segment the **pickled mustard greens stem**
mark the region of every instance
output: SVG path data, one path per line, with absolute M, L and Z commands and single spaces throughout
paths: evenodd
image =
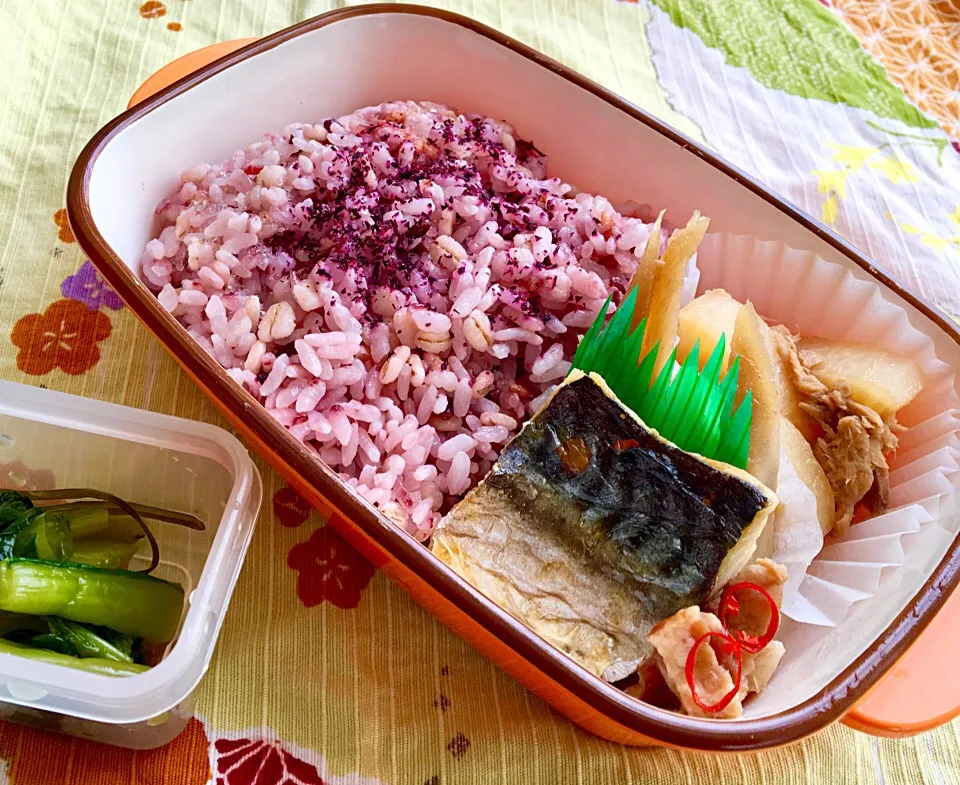
M 161 508 L 135 503 L 128 503 L 130 507 L 137 511 L 143 519 L 175 524 L 197 531 L 204 531 L 206 527 L 203 521 L 190 514 L 167 510 Z M 55 509 L 59 511 L 72 510 L 90 510 L 97 514 L 105 508 L 102 502 L 78 500 L 61 505 L 44 505 L 44 509 Z M 112 518 L 115 513 L 107 508 L 107 512 Z M 32 497 L 34 492 L 29 492 Z
M 26 614 L 61 617 L 66 620 L 103 626 L 118 632 L 159 641 L 170 641 L 176 633 L 184 602 L 184 592 L 181 586 L 150 576 L 130 571 L 102 569 L 81 564 L 58 564 L 28 559 L 7 559 L 0 562 L 0 610 Z
M 53 511 L 67 519 L 74 541 L 80 541 L 90 538 L 108 540 L 120 543 L 133 543 L 142 540 L 144 536 L 141 527 L 136 521 L 125 514 L 111 510 L 99 503 L 97 507 L 87 507 L 80 509 L 70 509 L 75 505 L 67 505 L 41 508 L 48 511 Z M 76 505 L 84 504 L 79 501 Z
M 17 519 L 0 532 L 0 558 L 23 557 L 54 561 L 67 561 L 72 553 L 72 539 L 69 526 L 63 517 L 55 513 L 46 513 L 35 507 L 26 511 Z
M 76 509 L 69 505 L 55 505 L 47 506 L 40 508 L 48 513 L 61 515 L 68 521 L 73 538 L 78 539 L 103 532 L 109 524 L 109 511 L 101 504 L 94 508 Z
M 149 541 L 151 548 L 151 561 L 147 568 L 137 571 L 148 573 L 153 571 L 159 565 L 159 546 L 154 535 L 137 510 L 125 501 L 112 494 L 84 488 L 62 489 L 46 491 L 32 491 L 26 494 L 31 501 L 50 501 L 96 499 L 118 508 L 136 521 Z
M 60 636 L 52 633 L 36 633 L 31 635 L 11 635 L 7 636 L 7 640 L 37 648 L 70 656 L 76 656 L 71 645 L 67 640 Z
M 175 636 L 184 605 L 184 592 L 181 586 L 144 574 L 159 564 L 158 544 L 143 519 L 147 517 L 202 531 L 205 525 L 194 517 L 143 505 L 132 505 L 108 493 L 82 488 L 21 493 L 0 489 L 0 636 L 0 651 L 111 675 L 123 675 L 146 670 L 134 661 L 140 660 L 144 645 L 164 644 Z M 152 561 L 145 571 L 122 570 L 133 557 L 145 535 L 151 543 Z
M 47 620 L 52 634 L 64 640 L 70 647 L 72 653 L 81 658 L 97 658 L 120 662 L 133 663 L 133 657 L 120 649 L 92 630 L 77 623 L 55 617 L 49 617 Z
M 68 561 L 72 563 L 89 565 L 94 567 L 114 569 L 124 568 L 136 553 L 140 542 L 127 543 L 108 540 L 88 538 L 73 542 L 73 552 Z
M 139 639 L 106 628 L 80 624 L 56 617 L 44 617 L 15 614 L 0 614 L 4 619 L 3 638 L 16 643 L 57 652 L 75 657 L 104 659 L 120 662 L 139 662 Z
M 114 567 L 125 566 L 135 553 L 143 536 L 140 526 L 125 514 L 111 515 L 105 506 L 97 502 L 98 506 L 73 511 L 68 504 L 63 507 L 26 507 L 0 531 L 0 558 L 33 558 L 48 561 L 85 563 L 101 567 Z M 95 534 L 101 535 L 94 540 L 89 537 Z
M 31 660 L 37 662 L 52 664 L 112 677 L 124 677 L 139 674 L 149 670 L 148 666 L 127 662 L 116 661 L 100 658 L 80 658 L 18 643 L 0 638 L 0 654 L 7 654 Z

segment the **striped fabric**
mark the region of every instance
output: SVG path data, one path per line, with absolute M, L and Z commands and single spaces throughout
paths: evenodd
M 0 723 L 0 782 L 276 785 L 453 784 L 682 783 L 943 785 L 960 782 L 959 723 L 905 741 L 879 740 L 838 725 L 803 743 L 768 753 L 721 757 L 620 748 L 578 730 L 451 634 L 354 553 L 261 462 L 266 489 L 264 510 L 210 671 L 198 691 L 196 718 L 169 748 L 139 754 Z M 957 129 L 959 108 L 955 97 L 937 102 L 935 118 L 918 110 L 831 9 L 811 0 L 435 0 L 505 31 L 583 72 L 714 148 L 844 234 L 917 290 L 954 313 L 960 312 L 960 154 L 941 128 Z M 63 218 L 64 194 L 69 169 L 87 138 L 121 109 L 143 79 L 179 55 L 218 41 L 267 33 L 342 4 L 328 0 L 147 0 L 79 0 L 34 3 L 0 0 L 0 331 L 0 377 L 224 425 L 212 406 L 102 283 L 80 252 Z M 911 3 L 841 3 L 840 11 L 920 107 L 932 108 L 910 68 L 895 65 L 918 47 L 898 48 L 883 8 Z M 956 29 L 938 16 L 935 51 L 958 61 Z

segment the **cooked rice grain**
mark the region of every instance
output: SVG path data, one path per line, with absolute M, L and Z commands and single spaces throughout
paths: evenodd
M 577 343 L 610 293 L 619 301 L 646 243 L 651 227 L 638 218 L 621 215 L 606 198 L 581 193 L 546 173 L 546 157 L 505 123 L 427 103 L 398 102 L 372 107 L 316 124 L 296 124 L 236 152 L 220 165 L 200 164 L 182 173 L 178 185 L 156 210 L 165 228 L 144 247 L 142 274 L 163 305 L 218 362 L 300 440 L 337 471 L 361 495 L 419 539 L 428 538 L 440 514 L 487 472 L 503 446 L 567 373 Z

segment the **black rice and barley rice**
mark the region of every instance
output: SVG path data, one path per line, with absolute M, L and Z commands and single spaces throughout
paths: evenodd
M 622 215 L 603 197 L 584 194 L 546 174 L 546 157 L 505 123 L 455 112 L 437 104 L 402 102 L 372 107 L 318 124 L 296 124 L 236 152 L 220 165 L 200 164 L 182 173 L 177 189 L 156 209 L 165 227 L 143 252 L 142 274 L 161 302 L 203 347 L 282 424 L 375 506 L 420 540 L 428 538 L 439 515 L 487 472 L 501 448 L 567 373 L 578 342 L 611 292 L 618 301 L 632 275 L 651 229 L 641 219 Z

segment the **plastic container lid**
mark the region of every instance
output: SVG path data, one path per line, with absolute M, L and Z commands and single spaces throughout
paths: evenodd
M 0 381 L 0 488 L 25 489 L 87 487 L 115 494 L 128 501 L 190 513 L 206 522 L 206 531 L 199 532 L 166 523 L 150 523 L 160 545 L 161 564 L 154 575 L 183 584 L 188 601 L 179 634 L 163 661 L 143 674 L 119 679 L 0 654 L 0 701 L 106 723 L 135 723 L 160 715 L 190 696 L 206 670 L 253 532 L 262 499 L 261 477 L 238 439 L 214 426 L 21 385 Z

